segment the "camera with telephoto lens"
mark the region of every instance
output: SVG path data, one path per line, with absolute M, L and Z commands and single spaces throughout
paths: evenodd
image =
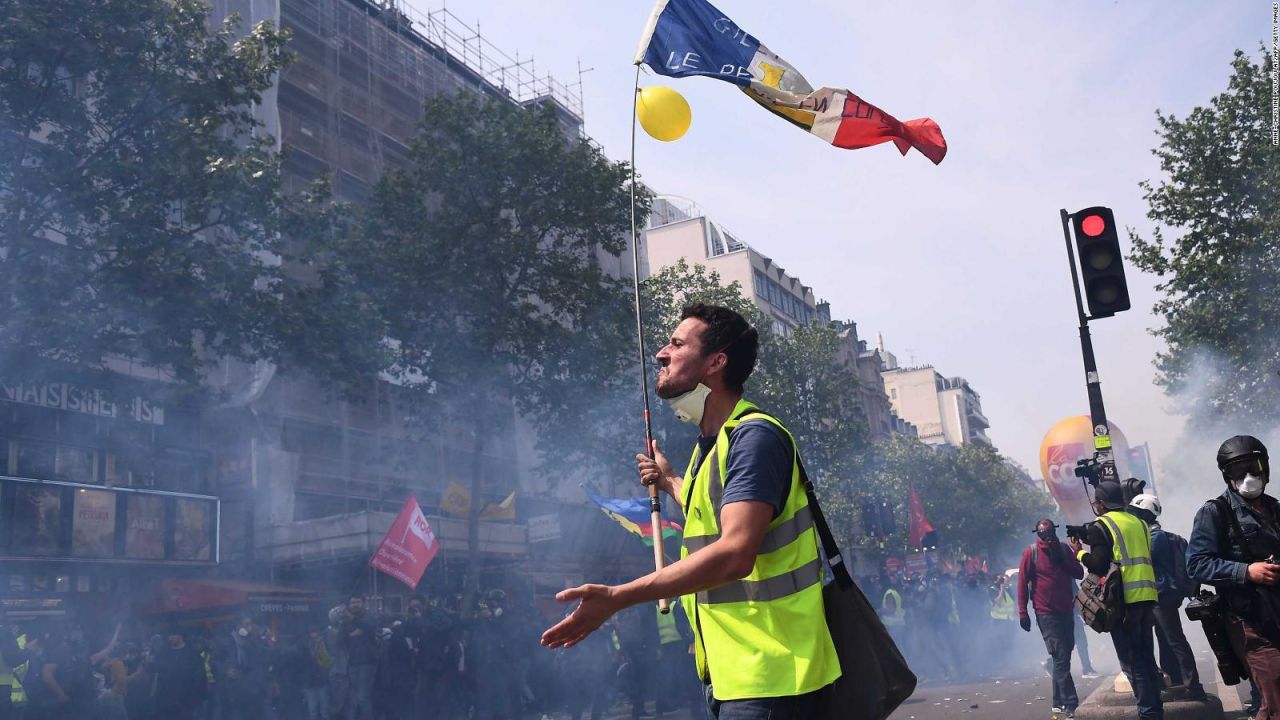
M 1087 525 L 1069 525 L 1065 525 L 1065 531 L 1068 538 L 1072 538 L 1084 542 L 1087 535 Z
M 1231 647 L 1227 633 L 1225 600 L 1222 596 L 1203 590 L 1192 598 L 1185 608 L 1185 613 L 1190 621 L 1200 622 L 1215 657 L 1217 667 L 1226 685 L 1236 685 L 1247 676 L 1247 670 Z

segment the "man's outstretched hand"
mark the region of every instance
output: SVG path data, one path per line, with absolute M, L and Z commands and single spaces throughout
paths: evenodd
M 553 627 L 544 632 L 541 638 L 541 645 L 551 648 L 571 647 L 579 643 L 599 627 L 621 608 L 613 587 L 597 584 L 589 584 L 564 590 L 557 594 L 556 599 L 562 602 L 578 600 L 579 604 L 571 613 Z

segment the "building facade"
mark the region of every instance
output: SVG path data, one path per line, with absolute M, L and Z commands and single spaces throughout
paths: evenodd
M 693 201 L 661 195 L 656 199 L 642 243 L 642 253 L 647 262 L 642 268 L 642 276 L 673 265 L 682 259 L 692 265 L 703 265 L 717 273 L 725 284 L 737 281 L 756 306 L 771 319 L 774 331 L 785 335 L 797 327 L 813 321 L 831 322 L 829 303 L 816 299 L 812 288 L 804 284 L 771 259 L 742 242 L 735 234 L 711 219 Z
M 891 365 L 885 368 L 882 374 L 889 401 L 897 415 L 915 426 L 919 438 L 926 444 L 959 447 L 970 444 L 993 445 L 984 432 L 991 426 L 982 411 L 979 395 L 963 377 L 945 377 L 929 365 L 906 368 L 897 366 L 896 358 L 889 354 Z

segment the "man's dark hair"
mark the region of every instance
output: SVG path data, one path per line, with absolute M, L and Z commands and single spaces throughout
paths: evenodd
M 726 353 L 727 361 L 723 378 L 726 386 L 732 390 L 740 392 L 754 369 L 757 357 L 759 341 L 758 332 L 738 313 L 725 307 L 699 303 L 688 303 L 683 308 L 679 319 L 697 318 L 707 325 L 700 338 L 704 352 L 704 356 L 719 352 Z

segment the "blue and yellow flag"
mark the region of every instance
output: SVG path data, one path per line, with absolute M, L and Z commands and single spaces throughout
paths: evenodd
M 735 84 L 766 109 L 837 147 L 855 149 L 892 141 L 903 155 L 913 146 L 937 165 L 946 154 L 947 144 L 938 125 L 928 117 L 901 122 L 850 91 L 825 87 L 815 90 L 801 74 L 706 0 L 658 0 L 643 34 L 634 63 L 643 63 L 659 74 L 673 77 L 706 76 Z

